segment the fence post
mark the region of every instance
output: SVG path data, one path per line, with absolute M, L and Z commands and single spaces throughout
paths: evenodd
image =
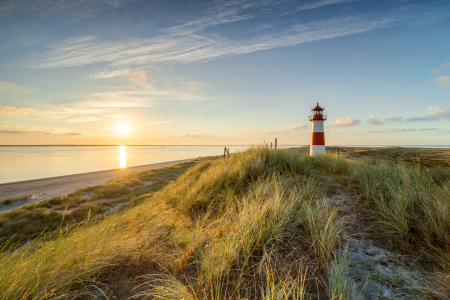
M 275 149 L 277 149 L 277 138 L 275 138 Z
M 226 147 L 224 147 L 224 153 L 223 156 L 225 160 L 226 154 Z
M 271 143 L 271 150 L 272 148 L 272 141 Z
M 338 159 L 340 155 L 340 149 L 338 145 L 337 149 L 338 155 Z

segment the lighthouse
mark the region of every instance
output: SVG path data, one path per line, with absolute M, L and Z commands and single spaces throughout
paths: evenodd
M 317 103 L 316 107 L 312 109 L 312 115 L 309 116 L 309 119 L 312 123 L 311 145 L 310 148 L 310 157 L 318 154 L 326 154 L 325 143 L 324 126 L 324 122 L 327 118 L 327 116 L 323 114 L 323 108 Z

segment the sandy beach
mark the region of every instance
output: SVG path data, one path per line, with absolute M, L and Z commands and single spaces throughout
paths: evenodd
M 0 213 L 5 212 L 17 207 L 27 204 L 39 202 L 43 200 L 58 196 L 63 196 L 72 193 L 78 189 L 93 185 L 99 185 L 111 179 L 134 172 L 164 167 L 190 160 L 182 160 L 159 163 L 119 169 L 115 169 L 55 177 L 1 184 L 0 185 L 0 201 L 11 198 L 16 198 L 31 195 L 33 197 L 26 200 L 15 201 L 8 205 L 0 206 Z

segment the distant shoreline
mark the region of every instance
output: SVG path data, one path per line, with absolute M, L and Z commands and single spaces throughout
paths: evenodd
M 63 196 L 71 193 L 81 188 L 94 185 L 99 185 L 111 179 L 134 172 L 165 167 L 178 163 L 189 161 L 196 158 L 182 160 L 172 161 L 118 169 L 113 169 L 76 174 L 45 178 L 0 184 L 0 201 L 11 198 L 16 198 L 31 194 L 33 197 L 25 201 L 18 201 L 8 205 L 0 206 L 0 213 L 11 210 L 12 209 L 27 204 L 35 203 L 58 196 Z
M 98 147 L 96 146 L 103 147 L 117 147 L 121 146 L 138 147 L 162 147 L 166 146 L 171 147 L 176 146 L 180 146 L 187 147 L 185 146 L 194 147 L 199 146 L 203 147 L 208 146 L 215 146 L 213 147 L 222 146 L 233 147 L 240 146 L 244 146 L 248 147 L 253 146 L 259 146 L 257 145 L 233 145 L 229 144 L 217 145 L 123 145 L 117 144 L 119 145 L 0 145 L 0 147 L 23 147 L 21 146 L 28 147 L 32 147 L 37 146 L 35 147 L 50 146 L 54 146 L 61 147 L 59 146 L 79 147 L 77 146 L 84 147 L 82 146 L 89 147 L 93 146 Z M 301 147 L 306 145 L 290 145 L 286 144 L 288 145 L 277 145 L 279 146 L 284 146 L 282 147 L 291 146 Z

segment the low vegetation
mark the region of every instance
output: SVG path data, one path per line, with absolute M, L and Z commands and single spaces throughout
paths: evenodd
M 89 186 L 63 197 L 56 197 L 33 204 L 26 205 L 0 214 L 0 244 L 8 241 L 13 244 L 36 238 L 44 232 L 47 235 L 61 227 L 70 227 L 83 222 L 88 218 L 93 219 L 101 218 L 115 210 L 123 210 L 138 205 L 147 197 L 160 190 L 170 182 L 175 180 L 190 167 L 196 164 L 199 160 L 193 160 L 168 167 L 137 172 L 111 180 L 104 184 L 96 186 Z M 14 201 L 28 199 L 32 196 L 3 200 L 4 204 L 8 204 Z
M 146 189 L 142 182 L 154 181 L 154 175 L 138 173 L 112 181 L 102 186 L 80 190 L 60 203 L 41 203 L 39 207 L 47 210 L 46 204 L 65 212 L 55 224 L 52 235 L 45 235 L 16 250 L 11 250 L 12 241 L 6 243 L 0 255 L 0 295 L 2 299 L 31 298 L 112 298 L 126 299 L 130 297 L 165 299 L 357 299 L 361 296 L 347 284 L 348 269 L 345 260 L 346 247 L 342 246 L 343 216 L 327 196 L 333 193 L 333 182 L 338 182 L 354 195 L 357 211 L 375 241 L 396 251 L 422 269 L 426 285 L 411 287 L 418 299 L 449 299 L 450 292 L 450 170 L 444 167 L 420 168 L 417 164 L 344 155 L 328 155 L 309 157 L 303 149 L 271 150 L 266 147 L 258 147 L 220 159 L 199 160 L 173 183 L 162 182 L 160 190 L 132 196 L 136 187 Z M 83 222 L 74 221 L 66 226 L 66 218 L 77 209 L 68 205 L 86 194 L 97 201 L 129 198 L 116 213 L 95 219 L 95 209 L 86 207 Z M 167 174 L 182 173 L 167 169 Z
M 26 200 L 32 197 L 32 195 L 28 195 L 26 196 L 14 198 L 10 198 L 0 201 L 0 206 L 7 205 L 8 205 L 16 201 L 19 201 Z

